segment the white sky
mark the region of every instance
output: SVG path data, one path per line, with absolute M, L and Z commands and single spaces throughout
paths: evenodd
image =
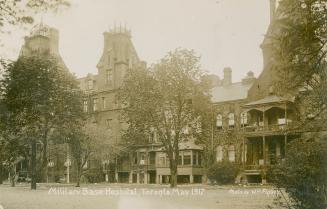
M 262 56 L 260 46 L 269 23 L 269 0 L 73 0 L 72 7 L 56 15 L 43 15 L 43 22 L 58 29 L 60 33 L 60 52 L 66 64 L 78 77 L 97 72 L 96 67 L 103 49 L 103 32 L 120 23 L 125 24 L 132 30 L 132 40 L 140 58 L 149 64 L 159 61 L 167 52 L 179 47 L 193 49 L 201 56 L 201 62 L 203 69 L 222 77 L 222 71 L 224 67 L 229 66 L 233 69 L 233 81 L 239 81 L 251 69 L 257 77 L 262 70 Z M 24 36 L 28 31 L 14 33 L 2 39 L 6 46 L 0 49 L 0 53 L 9 57 L 17 57 Z

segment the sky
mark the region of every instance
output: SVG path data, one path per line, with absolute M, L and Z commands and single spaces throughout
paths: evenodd
M 157 62 L 169 52 L 177 48 L 193 49 L 201 58 L 201 64 L 203 69 L 209 72 L 223 77 L 223 67 L 231 67 L 233 71 L 233 82 L 240 81 L 250 69 L 257 77 L 263 69 L 261 45 L 270 20 L 269 9 L 269 0 L 73 0 L 70 8 L 55 14 L 45 14 L 36 16 L 36 23 L 41 21 L 50 26 L 58 29 L 60 34 L 59 47 L 60 53 L 68 68 L 80 78 L 88 73 L 97 73 L 96 66 L 103 51 L 103 33 L 113 27 L 126 24 L 132 31 L 132 40 L 140 58 L 150 64 Z M 0 49 L 0 54 L 13 58 L 17 57 L 23 41 L 23 37 L 28 34 L 28 29 L 15 32 L 2 39 L 6 46 Z

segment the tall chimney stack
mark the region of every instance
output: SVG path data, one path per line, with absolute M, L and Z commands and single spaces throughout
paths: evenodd
M 230 67 L 226 67 L 223 72 L 224 72 L 223 82 L 223 86 L 227 86 L 231 84 L 232 82 L 232 69 Z

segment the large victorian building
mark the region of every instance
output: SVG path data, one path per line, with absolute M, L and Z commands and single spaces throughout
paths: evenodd
M 103 128 L 110 130 L 110 138 L 114 141 L 116 149 L 105 163 L 109 164 L 104 166 L 106 175 L 106 180 L 110 182 L 133 183 L 168 183 L 170 174 L 169 165 L 169 161 L 163 147 L 159 142 L 155 136 L 145 140 L 144 144 L 129 146 L 122 141 L 122 133 L 126 129 L 127 125 L 122 116 L 122 106 L 117 98 L 117 92 L 122 85 L 123 80 L 127 70 L 136 67 L 141 67 L 146 68 L 146 63 L 140 60 L 131 40 L 131 32 L 125 28 L 120 27 L 104 33 L 104 42 L 103 53 L 97 66 L 98 70 L 98 75 L 93 75 L 89 74 L 85 77 L 79 79 L 81 89 L 84 90 L 87 96 L 83 102 L 84 110 L 89 116 L 90 123 L 94 123 Z M 202 166 L 202 148 L 190 142 L 180 144 L 180 162 L 178 168 L 178 181 L 183 183 L 202 182 L 203 171 Z
M 224 68 L 224 76 L 221 80 L 217 76 L 211 75 L 214 85 L 211 91 L 212 95 L 212 113 L 215 123 L 212 130 L 211 140 L 216 152 L 215 158 L 217 162 L 225 160 L 237 163 L 241 166 L 241 171 L 235 181 L 240 182 L 265 182 L 267 168 L 271 165 L 283 161 L 287 152 L 287 143 L 299 136 L 299 132 L 290 131 L 289 127 L 297 118 L 297 109 L 294 98 L 284 98 L 276 95 L 273 86 L 273 73 L 271 69 L 271 41 L 267 35 L 262 44 L 264 68 L 261 74 L 256 79 L 252 71 L 248 72 L 240 82 L 232 82 L 232 68 Z M 107 182 L 134 183 L 168 183 L 170 176 L 169 162 L 165 151 L 155 135 L 149 137 L 146 143 L 132 146 L 123 143 L 122 134 L 127 125 L 122 116 L 122 106 L 117 98 L 117 92 L 122 85 L 127 70 L 136 67 L 146 68 L 146 64 L 139 58 L 131 40 L 131 32 L 125 28 L 119 27 L 104 33 L 104 43 L 103 52 L 97 65 L 98 71 L 96 75 L 89 74 L 85 77 L 79 79 L 80 87 L 85 93 L 86 97 L 83 102 L 83 109 L 89 116 L 89 122 L 110 131 L 110 138 L 118 148 L 102 162 L 98 162 L 97 166 L 101 168 Z M 203 148 L 191 141 L 180 143 L 180 152 L 178 170 L 178 183 L 202 183 L 205 175 L 203 164 Z M 32 53 L 39 50 L 48 51 L 58 57 L 64 66 L 58 51 L 58 32 L 52 28 L 39 25 L 33 31 L 30 36 L 25 39 L 25 43 L 20 54 Z M 273 19 L 276 12 L 275 1 L 271 0 L 271 19 Z M 272 32 L 272 23 L 268 29 L 268 35 Z M 59 158 L 55 165 L 64 164 Z

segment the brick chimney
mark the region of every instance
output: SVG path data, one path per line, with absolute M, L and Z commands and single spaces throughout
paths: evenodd
M 245 76 L 242 80 L 242 84 L 244 84 L 242 85 L 249 84 L 253 83 L 256 79 L 253 72 L 251 71 L 249 71 L 246 76 L 246 78 Z
M 224 87 L 225 86 L 231 85 L 232 81 L 232 69 L 229 67 L 225 67 L 223 73 L 224 71 L 223 83 L 222 81 Z

